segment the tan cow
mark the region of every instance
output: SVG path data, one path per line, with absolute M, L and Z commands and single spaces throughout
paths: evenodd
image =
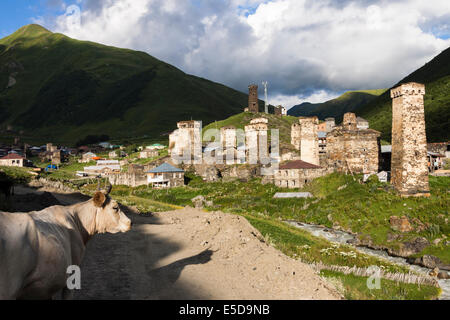
M 110 186 L 107 191 L 97 191 L 93 198 L 86 202 L 70 206 L 53 206 L 39 212 L 23 213 L 8 213 L 0 212 L 0 299 L 50 299 L 57 293 L 62 290 L 62 298 L 67 299 L 71 297 L 71 291 L 66 288 L 67 270 L 69 266 L 80 266 L 82 261 L 88 240 L 97 233 L 108 233 L 128 232 L 131 227 L 131 222 L 120 209 L 117 202 L 109 198 Z

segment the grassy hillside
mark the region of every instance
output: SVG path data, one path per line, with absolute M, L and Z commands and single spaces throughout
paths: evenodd
M 428 63 L 399 82 L 394 87 L 402 83 L 413 82 L 423 83 L 426 85 L 425 106 L 425 111 L 427 135 L 428 142 L 438 142 L 450 140 L 450 76 L 450 47 Z M 359 109 L 360 115 L 366 118 L 370 121 L 371 127 L 382 132 L 382 138 L 386 140 L 391 140 L 392 110 L 392 101 L 390 97 L 390 89 L 381 96 Z
M 294 122 L 298 121 L 298 118 L 291 116 L 284 116 L 282 117 L 271 114 L 259 113 L 256 114 L 248 112 L 243 112 L 245 113 L 240 113 L 221 121 L 214 122 L 204 127 L 204 131 L 215 128 L 219 129 L 226 126 L 233 126 L 239 129 L 244 129 L 245 126 L 249 124 L 251 120 L 255 118 L 264 117 L 269 120 L 269 129 L 279 129 L 280 138 L 280 142 L 282 147 L 291 148 L 290 141 L 291 143 L 291 127 Z
M 37 25 L 30 25 L 22 28 L 13 34 L 0 40 L 0 128 L 5 138 L 7 125 L 12 125 L 14 132 L 23 131 L 24 139 L 72 144 L 89 134 L 101 135 L 105 134 L 113 138 L 123 138 L 147 136 L 156 138 L 175 129 L 178 120 L 202 119 L 206 124 L 216 119 L 223 119 L 239 112 L 247 105 L 247 95 L 217 83 L 183 73 L 182 71 L 145 53 L 111 47 L 89 42 L 75 40 L 60 34 L 52 33 Z
M 378 90 L 372 90 L 352 91 L 344 93 L 343 95 L 335 99 L 322 103 L 315 104 L 305 103 L 295 106 L 288 111 L 288 114 L 294 116 L 318 116 L 322 120 L 328 117 L 334 117 L 339 123 L 342 119 L 343 115 L 347 112 L 356 112 L 361 107 L 372 101 L 380 95 L 384 93 L 386 89 L 380 89 Z

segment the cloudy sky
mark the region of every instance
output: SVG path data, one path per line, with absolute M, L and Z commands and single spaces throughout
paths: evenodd
M 450 46 L 450 0 L 333 0 L 134 0 L 2 0 L 0 4 L 0 35 L 3 36 L 28 23 L 38 23 L 55 32 L 61 32 L 75 38 L 144 51 L 189 73 L 216 81 L 245 92 L 249 83 L 261 84 L 264 79 L 269 82 L 269 102 L 273 104 L 283 104 L 288 107 L 305 101 L 318 102 L 329 100 L 348 90 L 387 88 L 424 64 L 442 51 Z

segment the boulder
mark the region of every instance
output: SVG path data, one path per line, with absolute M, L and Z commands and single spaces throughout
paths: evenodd
M 410 241 L 403 243 L 402 242 L 398 248 L 389 248 L 387 252 L 391 255 L 407 258 L 412 255 L 416 254 L 420 252 L 430 245 L 430 244 L 426 238 L 420 237 L 418 237 Z
M 405 216 L 403 216 L 400 218 L 396 216 L 391 216 L 390 219 L 391 228 L 394 230 L 402 232 L 402 233 L 407 232 L 413 231 L 413 228 L 410 223 L 407 217 Z
M 437 267 L 442 264 L 441 260 L 438 258 L 434 256 L 430 255 L 424 255 L 420 260 L 420 264 L 425 267 L 432 269 L 436 268 Z
M 205 207 L 210 207 L 214 206 L 213 201 L 206 200 L 206 199 L 204 196 L 200 195 L 192 199 L 191 200 L 195 208 L 200 209 L 204 208 Z
M 439 268 L 435 268 L 428 274 L 432 277 L 437 277 L 439 273 Z

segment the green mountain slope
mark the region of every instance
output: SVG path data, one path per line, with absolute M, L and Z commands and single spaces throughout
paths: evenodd
M 342 119 L 343 115 L 347 112 L 356 112 L 361 107 L 372 101 L 380 95 L 384 93 L 386 89 L 381 89 L 379 90 L 375 90 L 353 91 L 347 92 L 335 99 L 322 103 L 313 104 L 311 103 L 304 103 L 293 107 L 288 111 L 288 115 L 297 116 L 318 116 L 322 120 L 328 117 L 334 117 L 339 123 Z
M 247 95 L 220 84 L 190 75 L 145 53 L 111 47 L 90 42 L 74 40 L 61 34 L 52 33 L 37 25 L 30 25 L 22 28 L 13 34 L 0 40 L 0 128 L 5 136 L 6 127 L 12 128 L 16 133 L 22 131 L 24 139 L 72 144 L 90 134 L 105 134 L 113 138 L 123 138 L 147 136 L 156 138 L 175 129 L 178 120 L 202 119 L 205 124 L 218 119 L 223 119 L 242 111 L 248 100 Z
M 426 85 L 425 106 L 425 111 L 427 135 L 428 142 L 438 142 L 450 140 L 450 48 L 448 48 L 428 63 L 399 82 L 394 87 L 402 83 L 413 82 L 423 83 Z M 371 127 L 382 132 L 382 138 L 386 140 L 391 140 L 392 112 L 392 101 L 390 97 L 390 89 L 378 98 L 359 109 L 359 114 L 370 121 Z

